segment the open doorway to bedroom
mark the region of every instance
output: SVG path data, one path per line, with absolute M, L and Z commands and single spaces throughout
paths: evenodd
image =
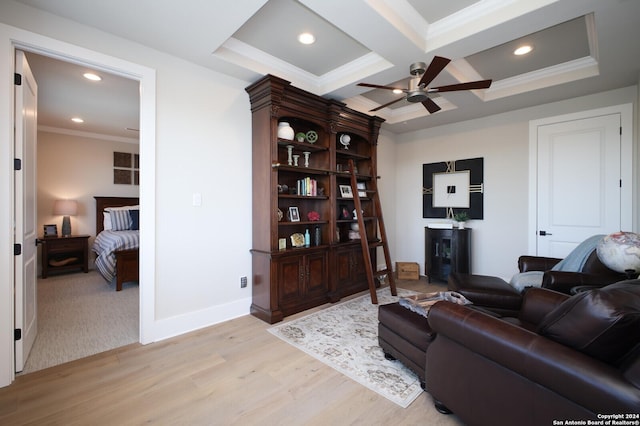
M 39 274 L 37 287 L 38 335 L 22 372 L 24 374 L 140 341 L 140 296 L 138 283 L 126 282 L 120 292 L 95 268 L 92 248 L 97 234 L 95 196 L 139 197 L 140 189 L 139 135 L 140 107 L 139 82 L 94 68 L 31 52 L 25 53 L 38 84 L 37 217 L 39 236 L 44 237 L 44 228 L 53 229 L 62 238 L 62 217 L 56 209 L 56 201 L 75 201 L 75 215 L 70 216 L 71 236 L 87 237 L 89 273 L 85 273 L 80 269 L 55 273 L 55 265 L 74 258 L 72 253 L 59 252 L 47 260 L 47 278 Z M 91 71 L 98 79 L 91 80 L 83 75 Z M 43 257 L 39 252 L 40 271 Z

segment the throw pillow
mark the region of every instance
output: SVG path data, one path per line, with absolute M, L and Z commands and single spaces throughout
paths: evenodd
M 131 226 L 131 218 L 128 210 L 114 210 L 110 211 L 110 215 L 112 226 L 112 231 L 118 231 L 129 230 Z
M 513 276 L 510 281 L 509 284 L 521 293 L 525 288 L 530 287 L 541 287 L 544 273 L 543 271 L 528 271 L 526 272 L 518 273 Z
M 139 230 L 139 210 L 129 210 L 129 214 L 131 219 L 131 225 L 130 229 L 133 230 Z
M 620 363 L 628 352 L 640 342 L 640 280 L 627 280 L 598 289 L 587 291 L 571 297 L 547 314 L 539 325 L 538 333 L 550 339 L 608 363 L 616 365 Z

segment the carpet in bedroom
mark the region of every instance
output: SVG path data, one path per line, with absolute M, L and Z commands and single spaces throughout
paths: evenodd
M 114 285 L 110 285 L 94 270 L 86 274 L 82 273 L 51 276 L 46 279 L 38 279 L 38 334 L 22 374 L 36 371 L 133 343 L 139 342 L 139 298 L 138 283 L 125 283 L 122 291 L 116 293 Z

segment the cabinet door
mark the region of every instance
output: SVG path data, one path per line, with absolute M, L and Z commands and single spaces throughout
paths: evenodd
M 366 269 L 363 255 L 360 247 L 352 251 L 351 250 L 352 266 L 352 281 L 355 283 L 360 282 L 367 281 Z M 372 262 L 375 266 L 375 257 L 372 257 Z
M 306 287 L 305 292 L 307 296 L 324 295 L 328 290 L 328 265 L 326 252 L 320 252 L 322 253 L 317 253 L 306 256 L 305 269 L 306 267 Z
M 279 300 L 282 305 L 294 303 L 301 298 L 301 294 L 303 285 L 304 271 L 303 256 L 287 256 L 278 260 L 277 265 L 277 274 L 279 293 Z
M 351 251 L 341 250 L 336 253 L 335 259 L 336 261 L 336 269 L 335 273 L 337 282 L 339 286 L 350 283 L 351 281 Z

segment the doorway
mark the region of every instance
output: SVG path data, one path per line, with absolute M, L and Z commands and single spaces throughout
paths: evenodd
M 140 245 L 140 342 L 144 344 L 154 342 L 155 305 L 155 179 L 156 78 L 155 71 L 148 67 L 3 24 L 0 24 L 0 54 L 7 58 L 13 58 L 17 49 L 39 53 L 75 63 L 83 63 L 91 67 L 131 78 L 140 82 L 140 144 L 141 164 L 140 183 L 144 190 L 140 195 L 141 214 Z M 0 171 L 0 197 L 7 208 L 0 212 L 0 241 L 5 241 L 5 249 L 0 252 L 0 299 L 0 340 L 4 342 L 0 347 L 0 387 L 9 385 L 15 379 L 14 350 L 14 295 L 14 256 L 12 248 L 14 239 L 13 230 L 14 210 L 13 170 L 3 167 Z M 13 133 L 8 130 L 14 127 L 13 86 L 0 86 L 0 99 L 9 100 L 0 104 L 0 120 L 4 120 L 0 134 L 0 160 L 5 164 L 13 163 Z M 5 61 L 0 66 L 0 77 L 6 81 L 13 81 L 15 67 L 13 61 Z
M 563 258 L 581 242 L 591 236 L 632 229 L 632 166 L 632 106 L 627 104 L 533 121 L 530 125 L 530 192 L 529 252 L 541 256 Z
M 39 237 L 45 224 L 54 224 L 60 230 L 60 216 L 53 216 L 56 200 L 74 200 L 77 206 L 77 215 L 71 218 L 71 232 L 77 239 L 52 241 L 58 245 L 81 241 L 88 246 L 89 264 L 92 270 L 88 273 L 58 274 L 37 280 L 36 310 L 38 315 L 38 335 L 32 350 L 22 370 L 20 362 L 23 357 L 16 356 L 16 370 L 25 374 L 139 341 L 139 286 L 127 286 L 123 292 L 117 292 L 94 270 L 92 246 L 96 233 L 95 195 L 109 195 L 139 197 L 139 185 L 135 185 L 131 171 L 129 184 L 116 184 L 110 174 L 114 169 L 114 153 L 128 153 L 130 159 L 139 152 L 138 130 L 139 122 L 139 82 L 85 66 L 26 51 L 25 56 L 38 84 L 38 148 L 33 161 L 23 161 L 23 174 L 32 169 L 37 170 L 37 228 Z M 83 123 L 72 122 L 71 117 L 82 117 Z M 23 339 L 16 342 L 16 352 L 20 347 Z M 91 71 L 92 80 L 82 76 Z M 16 303 L 16 312 L 22 307 Z M 81 272 L 78 267 L 71 272 Z

